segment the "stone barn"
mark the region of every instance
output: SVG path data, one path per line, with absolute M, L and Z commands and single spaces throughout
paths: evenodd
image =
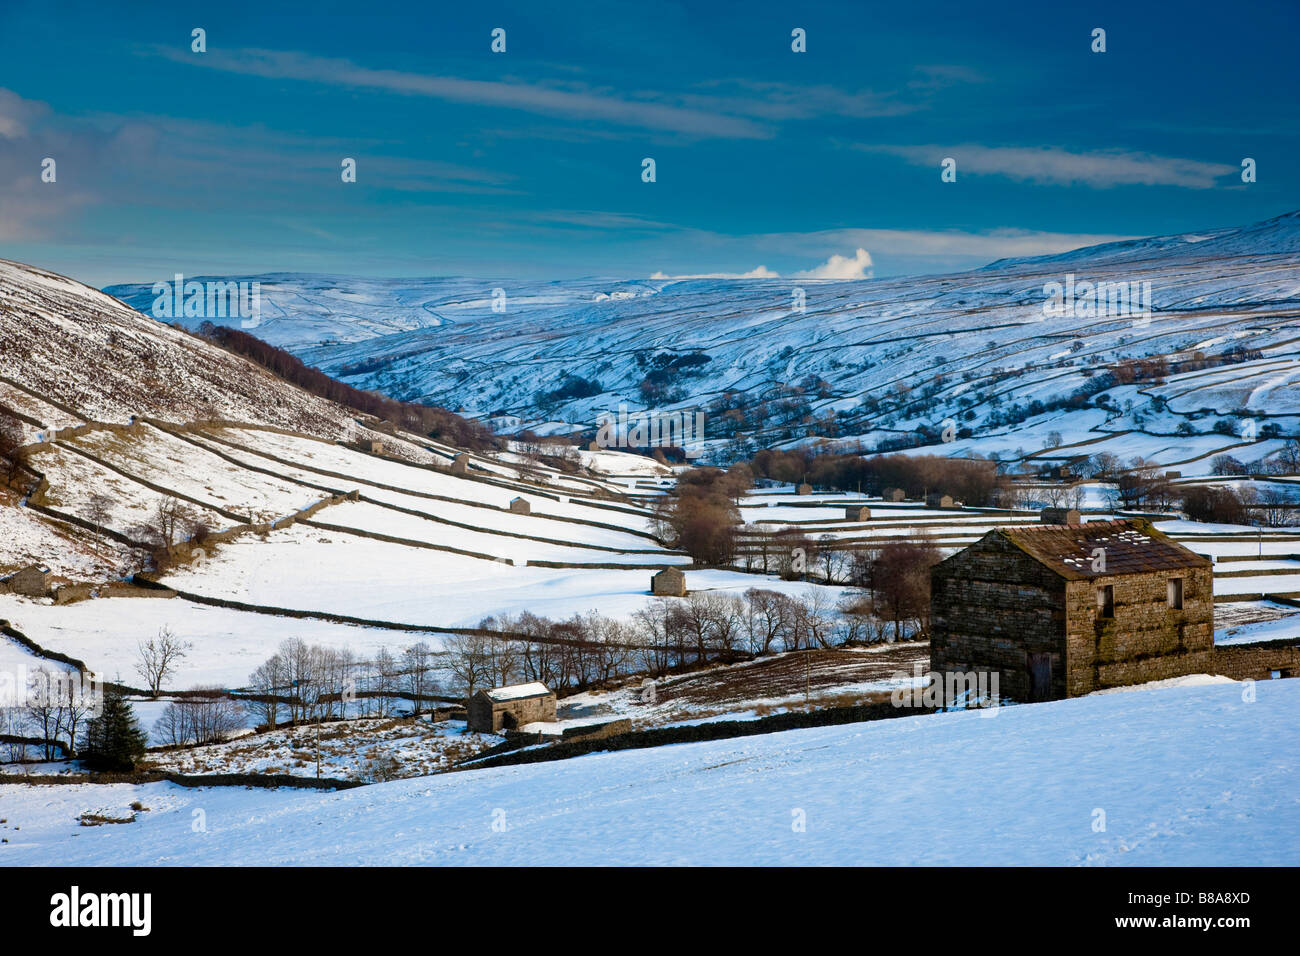
M 845 508 L 845 516 L 847 521 L 868 521 L 870 518 L 870 509 L 865 506 L 850 506 Z
M 30 565 L 0 580 L 0 593 L 8 593 L 30 597 L 45 597 L 51 595 L 51 570 L 43 565 Z
M 469 455 L 463 452 L 456 455 L 450 467 L 452 474 L 463 475 L 468 474 L 469 468 Z
M 811 485 L 807 483 L 801 483 L 796 490 L 796 494 L 800 496 L 810 496 L 813 490 Z
M 516 497 L 509 502 L 509 511 L 516 514 L 527 515 L 531 514 L 531 506 L 529 501 L 521 497 Z
M 651 595 L 684 597 L 686 593 L 685 574 L 676 568 L 669 568 L 652 575 L 651 586 Z
M 524 684 L 499 687 L 477 692 L 470 699 L 467 706 L 467 726 L 470 731 L 486 733 L 498 733 L 504 730 L 516 730 L 530 723 L 556 721 L 556 694 L 539 681 Z
M 902 489 L 892 487 L 883 489 L 881 494 L 882 500 L 889 502 L 901 502 L 906 500 L 906 494 Z
M 1081 513 L 1076 509 L 1071 509 L 1056 507 L 1046 507 L 1040 513 L 1040 520 L 1042 524 L 1061 525 L 1074 525 L 1083 523 Z
M 375 440 L 369 441 L 369 450 L 372 454 L 379 455 L 384 454 L 385 447 L 383 441 Z
M 1033 525 L 998 528 L 931 568 L 931 671 L 942 674 L 998 673 L 1000 696 L 1024 702 L 1077 696 L 1101 689 L 1214 670 L 1212 562 L 1166 537 L 1145 520 L 1123 520 L 1064 526 Z
M 944 509 L 950 509 L 960 507 L 960 503 L 955 500 L 951 495 L 936 493 L 931 493 L 926 496 L 925 503 L 927 508 Z

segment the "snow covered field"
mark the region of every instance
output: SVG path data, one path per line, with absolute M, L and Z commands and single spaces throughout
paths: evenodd
M 267 540 L 241 539 L 228 545 L 199 568 L 185 568 L 168 575 L 167 582 L 189 592 L 255 604 L 318 611 L 404 624 L 475 627 L 487 615 L 525 611 L 556 619 L 594 610 L 611 617 L 627 617 L 649 602 L 650 570 L 584 569 L 525 567 L 349 536 L 298 525 L 276 533 Z M 810 585 L 726 570 L 691 571 L 690 589 L 742 591 L 751 587 L 767 587 L 788 593 L 804 592 Z M 366 568 L 381 569 L 378 573 L 360 573 Z M 519 542 L 521 559 L 527 542 Z
M 1236 683 L 1168 687 L 1001 709 L 953 713 L 588 756 L 558 762 L 469 771 L 328 793 L 217 788 L 188 790 L 168 785 L 0 787 L 7 822 L 0 830 L 1 865 L 337 865 L 341 864 L 582 865 L 586 864 L 1181 865 L 1267 866 L 1300 864 L 1300 765 L 1293 732 L 1300 717 L 1300 681 L 1259 684 L 1251 703 Z M 122 816 L 133 799 L 150 808 L 129 825 L 83 829 L 76 821 L 88 809 Z
M 193 646 L 168 682 L 168 689 L 186 689 L 201 684 L 233 688 L 243 686 L 254 669 L 267 659 L 284 639 L 291 637 L 337 649 L 351 648 L 363 659 L 371 659 L 382 646 L 396 650 L 423 640 L 436 644 L 436 636 L 401 631 L 381 630 L 309 619 L 293 619 L 207 606 L 177 599 L 106 599 L 54 606 L 0 594 L 0 615 L 41 646 L 74 656 L 108 679 L 139 687 L 142 679 L 134 670 L 139 659 L 138 644 L 156 636 L 163 626 Z M 0 646 L 7 658 L 27 653 L 18 645 L 0 636 Z M 40 660 L 27 654 L 28 668 Z

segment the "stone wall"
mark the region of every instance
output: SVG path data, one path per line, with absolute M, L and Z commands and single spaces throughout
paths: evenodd
M 1300 640 L 1290 640 L 1215 646 L 1210 673 L 1218 674 L 1238 680 L 1270 680 L 1274 671 L 1280 672 L 1282 677 L 1300 677 Z
M 1028 653 L 1052 654 L 1051 696 L 1066 696 L 1065 673 L 1065 581 L 1002 538 L 994 538 L 979 550 L 967 549 L 936 565 L 932 571 L 931 616 L 931 668 L 937 672 L 999 672 L 999 694 L 1018 700 L 1030 699 Z
M 1133 575 L 1097 577 L 1070 583 L 1067 588 L 1067 696 L 1076 696 L 1109 687 L 1120 686 L 1209 671 L 1213 647 L 1213 589 L 1211 568 L 1189 568 Z M 1114 588 L 1114 618 L 1099 618 L 1096 589 L 1108 585 Z M 1170 578 L 1183 578 L 1183 609 L 1171 609 L 1167 602 L 1167 583 Z

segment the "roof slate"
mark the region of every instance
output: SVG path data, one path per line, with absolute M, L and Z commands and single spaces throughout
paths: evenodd
M 997 528 L 993 533 L 1001 535 L 1037 561 L 1069 580 L 1211 567 L 1211 560 L 1188 549 L 1154 528 L 1149 521 L 1137 519 L 1097 521 L 1076 525 L 1046 525 Z M 1104 570 L 1092 570 L 1096 548 L 1104 551 Z

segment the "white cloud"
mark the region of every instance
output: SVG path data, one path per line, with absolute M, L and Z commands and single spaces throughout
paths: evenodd
M 795 278 L 854 280 L 872 277 L 873 262 L 870 254 L 865 248 L 858 248 L 852 258 L 836 254 L 831 255 L 826 262 L 809 270 L 794 273 Z
M 870 253 L 864 248 L 858 248 L 852 257 L 833 254 L 823 263 L 810 269 L 791 273 L 791 278 L 845 280 L 853 280 L 871 278 L 873 263 Z M 756 279 L 780 278 L 781 274 L 761 265 L 745 273 L 725 273 L 669 274 L 659 271 L 652 274 L 651 279 L 683 280 L 688 279 Z
M 345 59 L 320 57 L 292 51 L 257 49 L 245 49 L 196 57 L 169 47 L 156 47 L 153 52 L 168 59 L 244 75 L 309 82 L 517 110 L 539 114 L 565 116 L 707 137 L 750 139 L 770 137 L 773 132 L 748 118 L 648 99 L 634 99 L 583 88 L 562 89 L 535 83 L 492 81 L 364 67 Z
M 648 278 L 660 280 L 713 279 L 744 279 L 767 278 L 780 278 L 779 273 L 770 270 L 765 266 L 761 265 L 746 273 L 715 273 L 670 275 L 658 270 Z
M 1057 185 L 1083 185 L 1099 188 L 1127 185 L 1162 185 L 1194 189 L 1214 188 L 1223 177 L 1238 171 L 1237 166 L 1123 150 L 1074 152 L 1058 147 L 992 147 L 973 144 L 957 145 L 880 146 L 861 144 L 859 150 L 899 156 L 914 165 L 933 165 L 937 178 L 940 162 L 948 156 L 956 160 L 959 180 L 963 174 L 998 175 L 1017 180 Z

